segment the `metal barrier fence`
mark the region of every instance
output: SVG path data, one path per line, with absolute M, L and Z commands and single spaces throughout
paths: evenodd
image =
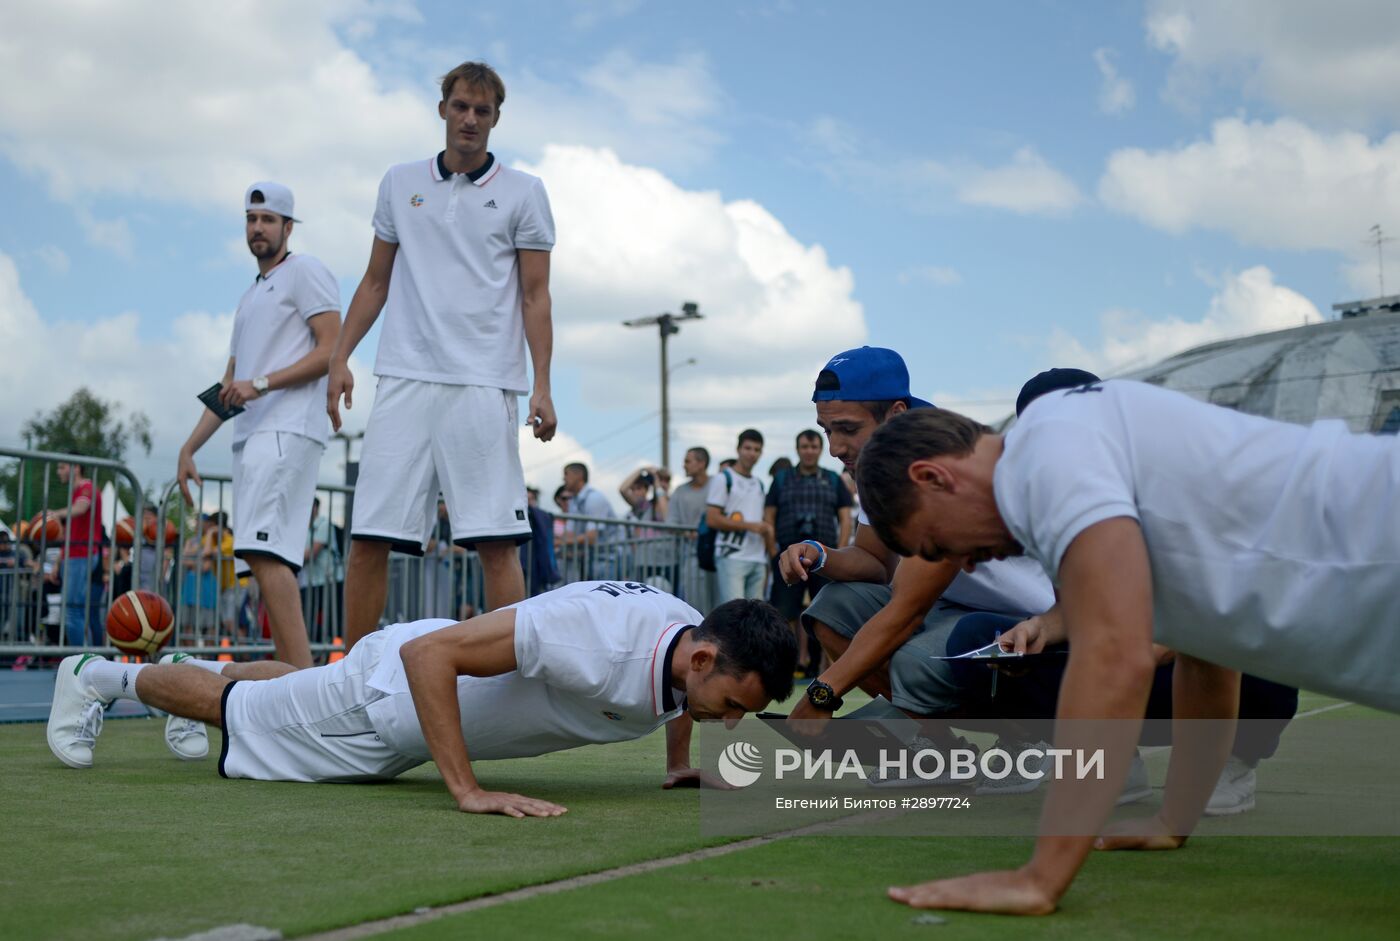
M 77 518 L 99 521 L 75 540 L 71 526 L 63 524 L 61 534 L 53 537 L 43 525 L 32 539 L 15 530 L 0 556 L 0 656 L 51 656 L 105 648 L 105 619 L 113 588 L 141 585 L 142 569 L 150 572 L 151 550 L 138 522 L 131 547 L 110 547 L 104 542 L 117 522 L 116 507 L 101 500 L 103 490 L 121 480 L 133 493 L 135 521 L 143 517 L 144 497 L 137 477 L 120 462 L 80 455 L 0 448 L 0 468 L 15 473 L 4 496 L 17 530 L 36 513 L 50 510 L 56 493 L 65 493 L 64 508 L 72 507 L 79 483 L 72 473 L 65 484 L 58 478 L 57 464 L 76 465 L 91 477 L 92 504 L 103 503 L 100 514 L 94 505 Z
M 33 547 L 18 539 L 13 562 L 0 552 L 0 656 L 57 656 L 80 652 L 116 653 L 105 642 L 105 618 L 110 601 L 128 586 L 155 590 L 169 601 L 176 620 L 169 647 L 197 655 L 266 656 L 274 652 L 256 583 L 233 556 L 231 477 L 208 473 L 192 490 L 193 506 L 187 504 L 174 480 L 162 489 L 157 518 L 172 522 L 175 538 L 167 540 L 166 526 L 158 525 L 152 542 L 137 524 L 132 547 L 110 546 L 115 515 L 106 521 L 106 533 L 92 532 L 85 548 L 101 560 L 86 595 L 65 585 L 56 560 L 69 549 L 66 527 L 61 546 L 42 538 Z M 713 576 L 696 566 L 694 529 L 668 523 L 543 513 L 534 519 L 536 538 L 520 549 L 527 594 L 534 595 L 569 582 L 591 579 L 643 581 L 674 593 L 705 613 L 712 606 Z M 433 538 L 422 558 L 391 552 L 387 600 L 381 624 L 437 617 L 461 620 L 485 610 L 483 571 L 477 553 L 453 544 L 449 538 Z M 352 486 L 317 485 L 318 511 L 308 526 L 305 555 L 298 577 L 303 613 L 313 653 L 324 655 L 341 647 L 344 634 L 342 605 Z M 0 449 L 0 458 L 19 462 L 19 509 L 24 507 L 23 483 L 40 468 L 44 491 L 32 499 L 48 504 L 51 465 L 75 462 L 93 473 L 94 490 L 120 477 L 135 493 L 134 519 L 142 520 L 143 498 L 137 477 L 118 462 L 72 455 Z M 63 629 L 64 607 L 77 602 L 73 616 L 89 633 L 69 638 Z

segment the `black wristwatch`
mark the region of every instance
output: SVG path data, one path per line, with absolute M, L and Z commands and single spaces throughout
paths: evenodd
M 807 699 L 814 708 L 826 712 L 834 712 L 844 704 L 842 698 L 838 696 L 830 685 L 820 680 L 812 680 L 807 689 Z

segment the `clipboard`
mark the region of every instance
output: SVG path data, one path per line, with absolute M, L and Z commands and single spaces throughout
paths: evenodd
M 223 422 L 235 416 L 244 412 L 245 408 L 241 406 L 226 406 L 218 399 L 223 387 L 221 381 L 214 384 L 196 397 Z
M 1006 650 L 1000 647 L 1000 639 L 981 647 L 955 656 L 934 656 L 930 658 L 947 661 L 958 660 L 982 662 L 990 662 L 1009 660 L 1034 663 L 1042 658 L 1067 655 L 1068 651 L 1061 647 L 1045 649 L 1037 653 L 1027 654 Z

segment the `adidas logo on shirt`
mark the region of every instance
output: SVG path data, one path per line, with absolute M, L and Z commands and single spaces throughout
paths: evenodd
M 483 208 L 487 208 L 496 209 L 498 208 L 493 198 L 484 204 Z

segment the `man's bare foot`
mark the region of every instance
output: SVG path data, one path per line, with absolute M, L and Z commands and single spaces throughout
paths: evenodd
M 1108 826 L 1103 834 L 1095 840 L 1093 845 L 1096 850 L 1174 850 L 1185 844 L 1187 837 L 1172 833 L 1159 816 L 1122 821 Z
M 912 907 L 928 909 L 947 909 L 1022 915 L 1045 915 L 1055 912 L 1057 900 L 1022 870 L 984 872 L 957 878 L 931 881 L 909 887 L 893 887 L 888 890 L 889 897 Z

